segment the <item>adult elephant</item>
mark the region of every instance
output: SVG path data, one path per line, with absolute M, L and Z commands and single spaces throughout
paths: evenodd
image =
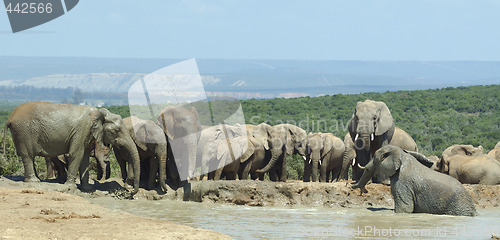
M 354 188 L 363 188 L 373 176 L 383 180 L 390 177 L 391 185 L 391 192 L 393 196 L 395 205 L 394 210 L 397 213 L 424 213 L 469 216 L 475 216 L 476 212 L 473 200 L 461 183 L 449 176 L 434 171 L 425 166 L 430 166 L 433 164 L 424 156 L 415 152 L 409 152 L 395 146 L 387 145 L 376 151 L 372 160 L 365 166 L 365 170 L 360 181 L 352 186 Z
M 395 127 L 393 136 L 389 144 L 392 145 L 397 146 L 405 150 L 411 151 L 418 152 L 418 148 L 416 143 L 412 137 L 406 132 L 398 127 Z M 348 172 L 349 168 L 353 163 L 353 161 L 356 157 L 356 152 L 354 147 L 354 143 L 350 134 L 351 133 L 347 133 L 344 139 L 345 150 L 343 155 L 343 159 L 342 170 L 340 174 L 343 179 L 348 179 Z M 353 179 L 357 179 L 358 176 L 354 176 L 355 171 L 353 171 Z
M 250 174 L 252 180 L 258 179 L 262 181 L 264 180 L 264 173 L 260 172 L 256 172 L 266 166 L 271 156 L 270 152 L 265 150 L 264 143 L 260 140 L 256 138 L 251 135 L 247 135 L 247 147 L 246 151 L 242 154 L 240 163 L 239 176 L 240 180 L 246 180 Z
M 222 124 L 218 124 L 218 125 L 207 127 L 201 131 L 200 140 L 199 138 L 197 153 L 197 165 L 201 166 L 201 174 L 214 172 L 216 170 L 224 166 L 219 164 L 224 151 L 228 150 L 230 149 L 224 147 L 228 145 L 227 138 L 232 139 L 237 138 L 235 137 L 246 135 L 246 131 L 245 126 L 237 124 L 236 125 Z M 209 174 L 212 177 L 209 177 L 213 179 L 213 175 Z M 238 146 L 235 146 L 233 149 Z M 233 152 L 233 156 L 235 155 Z
M 495 185 L 500 184 L 500 163 L 494 159 L 482 153 L 482 148 L 476 148 L 470 145 L 453 145 L 445 150 L 442 157 L 436 164 L 434 170 L 449 175 L 464 184 L 476 184 Z
M 147 189 L 153 189 L 158 175 L 160 187 L 165 192 L 167 192 L 166 180 L 167 176 L 167 140 L 162 128 L 154 122 L 150 120 L 146 120 L 133 116 L 124 119 L 123 121 L 128 132 L 135 144 L 138 151 L 141 163 L 140 179 L 147 179 Z M 127 180 L 127 175 L 130 174 L 134 175 L 136 173 L 134 172 L 127 171 L 125 158 L 126 154 L 122 149 L 115 149 L 114 152 L 121 169 L 122 178 Z
M 270 151 L 271 157 L 268 163 L 264 168 L 257 170 L 257 173 L 264 173 L 270 171 L 270 179 L 273 181 L 278 181 L 286 182 L 287 175 L 286 170 L 286 155 L 289 155 L 297 153 L 305 157 L 305 149 L 307 138 L 306 132 L 301 128 L 291 124 L 280 124 L 273 127 L 265 123 L 261 123 L 254 128 L 253 132 L 253 136 L 263 142 L 266 150 Z
M 225 176 L 226 180 L 236 180 L 238 174 L 241 180 L 243 178 L 242 173 L 240 170 L 240 166 L 249 160 L 252 155 L 253 150 L 249 148 L 248 136 L 240 136 L 238 137 L 229 139 L 230 144 L 228 145 L 226 139 L 221 139 L 217 140 L 217 159 L 218 167 L 216 171 L 209 173 L 209 179 L 218 180 Z
M 366 165 L 373 155 L 376 150 L 385 145 L 389 144 L 394 134 L 395 128 L 393 119 L 389 109 L 385 103 L 371 100 L 365 100 L 367 101 L 357 103 L 355 110 L 348 124 L 348 130 L 354 144 L 356 155 L 356 162 L 358 163 L 353 166 L 353 180 L 359 180 L 364 171 L 357 166 L 359 165 L 363 166 Z
M 42 101 L 25 103 L 17 107 L 12 113 L 6 123 L 5 127 L 10 129 L 17 153 L 22 159 L 25 172 L 25 182 L 38 182 L 34 168 L 34 160 L 35 156 L 50 157 L 55 157 L 62 154 L 69 154 L 68 176 L 65 184 L 76 187 L 76 178 L 78 173 L 80 174 L 81 190 L 90 190 L 88 169 L 89 165 L 89 156 L 95 141 L 101 145 L 112 145 L 116 148 L 125 149 L 128 161 L 133 167 L 135 172 L 140 172 L 140 165 L 138 153 L 134 143 L 127 131 L 120 116 L 109 112 L 107 109 L 97 109 L 93 107 L 81 105 L 59 104 Z M 139 184 L 139 175 L 134 178 L 134 188 L 132 195 L 138 192 Z
M 97 165 L 96 172 L 97 170 L 97 177 L 98 181 L 104 181 L 110 177 L 111 172 L 110 168 L 109 155 L 111 151 L 111 148 L 94 143 L 90 156 L 96 159 Z M 64 182 L 67 178 L 67 172 L 69 156 L 68 154 L 64 154 L 56 157 L 46 158 L 47 179 L 55 179 L 59 182 Z M 57 177 L 55 176 L 57 171 Z
M 312 174 L 312 182 L 318 182 L 318 167 L 320 170 L 320 175 L 319 182 L 329 182 L 329 176 L 332 175 L 332 181 L 338 180 L 342 165 L 343 155 L 345 147 L 343 141 L 339 138 L 330 133 L 310 133 L 307 135 L 306 154 L 306 158 L 304 162 L 304 176 L 303 181 L 308 183 L 311 179 L 311 172 Z
M 168 144 L 172 151 L 172 156 L 175 160 L 176 166 L 179 172 L 180 180 L 186 180 L 194 176 L 196 167 L 197 150 L 198 142 L 200 138 L 202 128 L 199 120 L 197 110 L 193 107 L 187 109 L 182 106 L 168 106 L 162 110 L 158 118 L 159 123 L 167 137 Z

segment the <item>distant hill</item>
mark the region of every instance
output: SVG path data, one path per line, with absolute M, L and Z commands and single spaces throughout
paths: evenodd
M 241 99 L 287 97 L 315 96 L 344 93 L 380 92 L 402 90 L 412 90 L 477 85 L 500 84 L 500 62 L 460 61 L 425 62 L 421 61 L 355 61 L 269 60 L 236 60 L 196 59 L 206 92 L 228 94 Z M 121 102 L 125 99 L 123 95 L 134 82 L 141 79 L 144 75 L 169 65 L 182 61 L 182 59 L 136 59 L 53 57 L 18 57 L 0 56 L 0 89 L 13 89 L 20 86 L 30 86 L 32 99 L 37 99 L 37 89 L 47 88 L 70 89 L 80 89 L 88 95 L 96 93 L 112 100 Z M 0 92 L 0 96 L 9 96 Z M 108 95 L 101 93 L 113 93 Z

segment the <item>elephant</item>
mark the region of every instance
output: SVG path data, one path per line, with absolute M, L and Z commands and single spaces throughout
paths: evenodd
M 226 144 L 226 139 L 219 139 L 215 142 L 221 142 L 217 144 L 217 161 L 219 166 L 217 170 L 209 173 L 209 179 L 218 180 L 222 179 L 223 176 L 225 176 L 227 180 L 236 180 L 238 174 L 242 180 L 242 171 L 240 171 L 240 167 L 241 163 L 248 161 L 251 156 L 252 150 L 248 148 L 248 136 L 240 136 L 238 137 L 229 139 L 230 145 Z M 229 147 L 231 145 L 232 153 L 230 151 Z
M 373 176 L 383 180 L 390 177 L 391 193 L 394 199 L 394 211 L 397 213 L 423 213 L 468 216 L 473 216 L 477 215 L 473 200 L 467 191 L 459 181 L 447 175 L 436 172 L 429 168 L 433 164 L 426 157 L 418 153 L 404 150 L 396 146 L 390 145 L 386 145 L 375 152 L 374 156 L 365 167 L 359 166 L 365 169 L 362 177 L 358 183 L 351 186 L 354 188 L 363 188 Z
M 442 156 L 462 155 L 465 156 L 479 156 L 484 154 L 483 147 L 481 146 L 475 147 L 471 145 L 462 145 L 456 144 L 449 147 L 443 151 Z
M 22 104 L 13 111 L 7 121 L 4 130 L 4 136 L 6 132 L 6 128 L 10 129 L 17 153 L 22 159 L 25 172 L 25 182 L 36 182 L 41 181 L 35 176 L 34 163 L 35 156 L 50 157 L 55 157 L 62 154 L 69 154 L 68 175 L 65 184 L 71 188 L 76 185 L 76 179 L 78 172 L 80 176 L 81 189 L 87 191 L 92 189 L 88 182 L 89 178 L 88 168 L 89 164 L 89 157 L 95 141 L 100 145 L 112 146 L 116 148 L 126 148 L 127 161 L 132 165 L 135 172 L 140 172 L 140 165 L 138 152 L 132 139 L 128 133 L 120 116 L 109 112 L 107 109 L 98 109 L 91 106 L 50 103 L 50 102 L 37 101 Z M 137 194 L 139 187 L 139 175 L 133 179 L 134 187 L 131 195 Z
M 311 172 L 312 174 L 312 182 L 318 182 L 318 167 L 320 170 L 320 182 L 329 182 L 329 176 L 332 175 L 332 181 L 338 180 L 339 178 L 342 165 L 343 155 L 345 147 L 343 141 L 339 138 L 330 133 L 309 133 L 307 137 L 306 154 L 306 158 L 304 162 L 304 176 L 303 181 L 308 183 L 311 179 Z
M 176 164 L 175 165 L 179 172 L 180 180 L 186 180 L 195 175 L 198 142 L 201 134 L 201 124 L 198 118 L 198 113 L 194 107 L 187 109 L 182 106 L 168 106 L 162 110 L 158 118 L 158 122 L 166 135 L 168 144 L 172 151 L 172 156 Z
M 370 100 L 366 100 L 363 102 L 358 102 L 354 112 L 348 124 L 348 130 L 354 144 L 356 155 L 356 162 L 363 166 L 366 165 L 373 155 L 375 151 L 381 147 L 390 143 L 394 134 L 395 126 L 392 116 L 389 109 L 385 103 Z M 358 164 L 353 165 L 353 180 L 358 181 L 363 173 L 363 170 L 358 167 Z
M 265 149 L 271 153 L 271 158 L 265 167 L 256 171 L 258 173 L 264 173 L 270 171 L 270 179 L 273 181 L 278 181 L 286 182 L 287 175 L 286 168 L 286 155 L 289 155 L 297 153 L 302 156 L 305 156 L 305 149 L 307 138 L 306 132 L 301 128 L 291 124 L 280 124 L 272 127 L 265 123 L 261 123 L 254 128 L 253 132 L 253 136 L 263 142 Z
M 398 127 L 395 127 L 393 136 L 389 143 L 391 145 L 397 146 L 405 150 L 411 151 L 418 152 L 418 148 L 416 143 L 412 137 L 406 132 Z M 342 170 L 340 174 L 343 179 L 348 179 L 348 172 L 349 168 L 356 156 L 356 152 L 354 148 L 354 143 L 350 134 L 351 133 L 347 133 L 344 139 L 344 144 L 346 148 L 345 149 L 343 159 Z M 353 179 L 356 179 L 354 175 Z M 354 174 L 354 170 L 353 173 Z
M 492 149 L 490 152 L 489 151 L 487 155 L 490 157 L 496 159 L 499 163 L 500 161 L 500 148 L 496 148 Z
M 236 137 L 246 135 L 246 130 L 244 126 L 238 124 L 234 125 L 222 124 L 213 126 L 207 127 L 201 131 L 200 138 L 198 142 L 197 157 L 197 166 L 201 166 L 201 174 L 208 173 L 210 175 L 216 170 L 225 165 L 219 165 L 222 155 L 222 151 L 227 150 L 222 148 L 228 145 L 228 142 L 226 142 L 226 137 L 230 139 L 234 139 Z M 213 179 L 213 175 L 209 178 Z M 232 149 L 236 149 L 233 146 Z
M 500 184 L 500 163 L 494 159 L 482 153 L 482 147 L 476 148 L 470 145 L 453 145 L 445 150 L 442 157 L 435 165 L 434 170 L 449 175 L 464 184 L 476 184 L 495 185 Z
M 140 179 L 147 179 L 147 189 L 153 189 L 158 175 L 160 186 L 163 191 L 167 192 L 166 182 L 167 174 L 167 142 L 166 137 L 162 128 L 154 122 L 150 120 L 144 120 L 134 116 L 133 116 L 122 119 L 128 132 L 135 144 L 138 152 L 141 163 Z M 127 172 L 126 163 L 125 159 L 123 158 L 124 154 L 123 149 L 114 149 L 115 156 L 120 166 L 122 177 L 125 180 L 129 174 L 135 175 L 135 172 Z
M 260 173 L 256 171 L 266 166 L 268 162 L 271 157 L 271 153 L 264 148 L 264 143 L 251 135 L 247 135 L 247 147 L 246 151 L 242 153 L 240 162 L 239 177 L 242 180 L 246 180 L 250 174 L 251 179 L 254 180 L 258 179 L 262 181 L 264 180 L 264 173 L 260 172 Z
M 94 147 L 89 155 L 97 160 L 97 179 L 100 181 L 104 181 L 109 178 L 111 174 L 110 163 L 108 158 L 111 151 L 111 148 L 94 143 Z M 67 165 L 69 157 L 69 154 L 64 154 L 56 157 L 46 158 L 47 175 L 47 179 L 55 179 L 58 181 L 66 181 L 67 175 Z M 57 173 L 57 179 L 56 176 L 56 171 Z

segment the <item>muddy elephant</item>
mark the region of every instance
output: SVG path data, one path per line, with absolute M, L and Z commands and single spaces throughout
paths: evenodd
M 500 148 L 496 148 L 492 149 L 491 151 L 489 151 L 487 155 L 490 157 L 495 159 L 500 162 Z
M 120 116 L 109 112 L 107 109 L 97 109 L 93 107 L 81 105 L 59 104 L 42 101 L 25 103 L 17 107 L 12 113 L 6 123 L 4 131 L 5 136 L 6 128 L 10 129 L 17 153 L 22 159 L 25 172 L 25 182 L 40 181 L 35 175 L 34 164 L 34 156 L 55 157 L 62 154 L 69 154 L 68 176 L 65 184 L 76 187 L 76 177 L 79 172 L 82 190 L 90 190 L 88 169 L 89 165 L 89 157 L 95 140 L 99 145 L 111 145 L 117 148 L 126 148 L 127 161 L 133 166 L 135 172 L 140 172 L 140 165 L 138 153 L 134 143 L 127 131 Z M 134 187 L 132 195 L 138 192 L 139 184 L 139 175 L 133 179 Z
M 152 190 L 155 186 L 156 180 L 158 178 L 161 189 L 165 192 L 167 192 L 166 182 L 167 176 L 167 141 L 163 129 L 153 121 L 141 119 L 135 116 L 131 116 L 124 119 L 123 121 L 128 132 L 135 144 L 139 154 L 141 165 L 140 180 L 147 180 L 147 188 Z M 128 171 L 126 162 L 124 157 L 125 155 L 124 149 L 119 149 L 115 148 L 114 151 L 116 158 L 120 166 L 121 173 L 123 179 L 130 179 L 129 174 L 134 176 L 135 172 Z
M 352 162 L 356 157 L 356 151 L 354 147 L 354 143 L 351 137 L 350 133 L 347 133 L 344 139 L 345 150 L 344 152 L 342 168 L 341 174 L 340 174 L 343 179 L 348 179 L 348 170 L 351 165 L 356 165 L 358 161 Z M 398 127 L 395 127 L 393 136 L 389 143 L 391 145 L 397 146 L 405 150 L 418 152 L 418 148 L 416 143 L 412 137 L 406 132 Z M 356 179 L 355 175 L 352 179 Z M 353 176 L 354 175 L 355 171 L 353 171 Z
M 262 181 L 264 180 L 264 173 L 260 172 L 256 172 L 266 166 L 271 156 L 270 152 L 265 150 L 264 143 L 251 135 L 247 135 L 247 150 L 243 153 L 241 157 L 242 159 L 240 164 L 239 177 L 242 180 L 247 180 L 249 175 L 252 180 L 258 179 Z
M 445 150 L 442 157 L 436 164 L 434 170 L 449 175 L 464 184 L 476 184 L 495 185 L 500 184 L 500 163 L 494 159 L 482 153 L 482 148 L 476 148 L 470 145 L 453 145 Z
M 309 133 L 307 137 L 306 152 L 306 158 L 304 162 L 304 175 L 303 182 L 310 182 L 312 173 L 312 182 L 318 182 L 318 169 L 320 169 L 319 182 L 329 182 L 330 174 L 332 177 L 332 181 L 338 181 L 342 165 L 343 155 L 345 147 L 343 141 L 339 138 L 330 133 Z
M 90 153 L 90 157 L 93 157 L 96 161 L 97 165 L 96 169 L 97 173 L 97 181 L 104 181 L 110 177 L 111 173 L 109 158 L 109 155 L 111 151 L 111 148 L 94 143 L 94 147 Z M 66 181 L 67 175 L 67 171 L 69 156 L 68 154 L 64 154 L 56 157 L 46 158 L 47 175 L 47 179 L 55 179 L 59 182 L 63 182 Z M 56 176 L 56 171 L 57 173 L 57 179 Z
M 194 176 L 196 167 L 197 148 L 199 139 L 201 134 L 201 124 L 198 118 L 198 113 L 194 107 L 187 109 L 182 106 L 168 106 L 162 110 L 158 118 L 158 122 L 166 135 L 168 144 L 172 151 L 172 156 L 175 160 L 176 166 L 179 172 L 179 175 L 182 181 L 186 180 Z
M 245 126 L 237 124 L 236 125 L 222 124 L 218 124 L 218 125 L 207 127 L 202 130 L 198 144 L 197 155 L 197 166 L 201 167 L 201 174 L 209 173 L 209 178 L 214 179 L 214 172 L 225 165 L 220 161 L 223 154 L 223 151 L 230 150 L 227 147 L 228 143 L 230 144 L 233 142 L 227 142 L 226 139 L 233 139 L 239 136 L 246 135 L 246 131 Z M 230 149 L 232 150 L 240 146 L 236 145 Z M 232 153 L 233 157 L 236 154 Z
M 244 171 L 240 171 L 240 166 L 248 161 L 252 155 L 253 150 L 249 148 L 248 136 L 240 136 L 238 137 L 229 139 L 230 144 L 226 144 L 226 139 L 221 140 L 217 140 L 218 144 L 217 145 L 217 156 L 218 170 L 209 173 L 209 179 L 218 180 L 222 179 L 224 177 L 228 180 L 236 180 L 237 176 L 241 179 L 243 178 L 242 173 Z M 231 150 L 228 148 L 231 147 Z
M 432 164 L 426 157 L 419 153 L 406 151 L 398 147 L 390 145 L 386 145 L 375 152 L 374 156 L 366 166 L 362 177 L 358 183 L 351 186 L 354 188 L 363 188 L 373 176 L 383 180 L 390 177 L 391 192 L 395 203 L 394 211 L 397 213 L 424 213 L 469 216 L 475 216 L 476 212 L 473 200 L 461 183 L 452 177 L 436 172 L 429 168 Z
M 268 163 L 264 168 L 257 170 L 257 173 L 264 173 L 269 171 L 271 181 L 279 181 L 286 182 L 287 175 L 286 168 L 286 155 L 297 154 L 305 157 L 305 149 L 307 138 L 306 132 L 301 128 L 291 124 L 280 124 L 272 127 L 266 123 L 262 123 L 253 128 L 253 136 L 263 142 L 265 149 L 271 153 L 271 156 Z
M 356 163 L 353 167 L 353 180 L 359 180 L 364 171 L 358 168 L 358 163 L 362 166 L 366 165 L 373 155 L 376 150 L 385 145 L 389 144 L 393 136 L 395 129 L 395 127 L 393 119 L 389 109 L 385 103 L 369 100 L 357 103 L 355 110 L 348 124 L 348 130 L 354 143 L 356 154 Z

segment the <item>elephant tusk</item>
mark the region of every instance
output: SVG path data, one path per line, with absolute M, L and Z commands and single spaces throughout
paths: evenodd
M 374 139 L 374 134 L 372 132 L 371 137 L 371 141 L 375 140 Z
M 352 164 L 350 165 L 355 166 L 355 161 L 352 161 Z
M 358 167 L 363 170 L 367 169 L 366 168 L 362 166 L 358 163 Z
M 354 141 L 358 141 L 357 140 L 359 136 L 358 132 L 355 137 Z
M 319 160 L 319 164 L 321 167 L 322 162 L 321 164 L 321 160 Z

